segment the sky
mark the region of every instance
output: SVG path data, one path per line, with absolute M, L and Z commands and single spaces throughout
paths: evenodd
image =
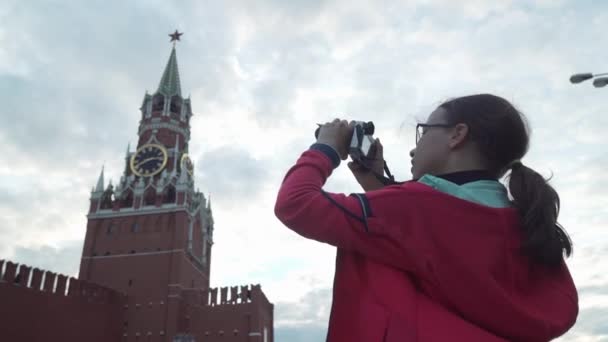
M 90 192 L 105 164 L 105 179 L 119 180 L 128 143 L 136 144 L 141 102 L 146 91 L 155 92 L 171 49 L 168 34 L 177 29 L 185 33 L 176 47 L 183 95 L 191 96 L 193 111 L 190 153 L 194 161 L 196 187 L 212 198 L 215 227 L 211 275 L 212 287 L 259 283 L 275 307 L 276 342 L 324 341 L 330 308 L 335 248 L 302 238 L 285 227 L 274 217 L 273 208 L 281 178 L 302 152 L 313 143 L 316 123 L 342 119 L 373 121 L 384 146 L 385 159 L 398 180 L 410 179 L 408 151 L 413 147 L 416 121 L 424 120 L 440 102 L 458 96 L 489 92 L 508 99 L 527 116 L 532 128 L 531 149 L 521 161 L 549 178 L 561 197 L 560 221 L 574 240 L 574 256 L 567 261 L 580 293 L 580 313 L 576 326 L 557 341 L 608 341 L 608 262 L 608 196 L 607 116 L 605 112 L 608 89 L 594 88 L 590 81 L 573 86 L 568 80 L 573 72 L 608 72 L 608 52 L 602 48 L 608 16 L 608 2 L 585 0 L 482 0 L 358 1 L 354 0 L 162 1 L 32 1 L 2 0 L 0 8 L 0 258 L 77 276 L 83 243 Z M 347 167 L 336 170 L 324 188 L 328 191 L 349 193 L 362 191 Z

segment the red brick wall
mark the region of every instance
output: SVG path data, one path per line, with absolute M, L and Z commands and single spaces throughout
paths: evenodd
M 75 342 L 80 341 L 100 342 L 121 341 L 122 323 L 123 307 L 127 298 L 117 292 L 92 284 L 52 273 L 17 265 L 9 262 L 3 267 L 4 261 L 0 261 L 0 320 L 0 341 L 26 341 L 30 342 L 49 341 Z
M 209 270 L 207 265 L 201 270 L 196 267 L 197 263 L 187 252 L 188 226 L 187 212 L 182 211 L 165 213 L 149 214 L 135 214 L 131 216 L 90 219 L 88 223 L 79 278 L 127 293 L 129 299 L 123 322 L 125 336 L 123 341 L 135 341 L 137 336 L 142 341 L 166 341 L 177 332 L 179 306 L 181 305 L 180 292 L 184 289 L 195 287 L 205 289 L 209 283 Z M 200 231 L 200 219 L 193 231 Z M 134 223 L 138 224 L 137 232 L 131 231 Z M 202 239 L 199 233 L 193 239 Z M 107 231 L 112 225 L 111 234 Z
M 273 342 L 273 305 L 268 302 L 259 285 L 213 289 L 209 291 L 182 291 L 182 302 L 179 319 L 179 332 L 194 336 L 196 341 L 215 342 Z
M 166 297 L 168 284 L 177 284 L 185 288 L 191 288 L 193 279 L 196 287 L 206 288 L 209 283 L 209 266 L 204 264 L 202 271 L 195 267 L 196 262 L 187 255 L 188 221 L 186 212 L 174 212 L 170 213 L 96 219 L 89 220 L 83 252 L 79 278 L 102 284 L 129 294 L 138 294 L 146 298 L 162 299 Z M 202 239 L 199 233 L 195 237 L 194 249 L 202 248 L 201 243 L 195 241 Z M 201 231 L 199 219 L 193 228 L 194 232 Z M 131 228 L 136 222 L 139 228 L 137 232 L 132 232 Z M 109 226 L 113 226 L 112 233 L 107 234 Z M 133 284 L 128 285 L 131 279 Z
M 179 150 L 184 151 L 187 146 L 185 141 L 185 137 L 180 134 L 165 128 L 161 128 L 155 135 L 157 140 L 167 148 L 174 148 L 176 139 L 176 135 L 179 135 Z M 152 134 L 152 130 L 146 130 L 139 138 L 137 147 L 143 146 L 150 138 Z M 161 116 L 161 118 L 161 122 L 169 123 L 171 119 L 167 116 L 162 116 L 159 111 L 156 116 Z M 188 124 L 179 122 L 178 126 L 185 129 L 189 129 Z M 151 123 L 151 118 L 148 118 L 141 122 L 143 124 L 147 124 Z

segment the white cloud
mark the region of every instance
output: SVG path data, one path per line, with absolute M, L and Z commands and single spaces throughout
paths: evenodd
M 0 118 L 4 124 L 0 128 L 0 257 L 35 263 L 45 255 L 53 256 L 44 267 L 75 271 L 79 262 L 75 245 L 84 238 L 89 191 L 105 161 L 107 178 L 119 179 L 127 142 L 135 143 L 140 104 L 145 90 L 155 91 L 170 48 L 166 34 L 177 27 L 186 32 L 177 48 L 183 94 L 191 94 L 194 112 L 190 150 L 197 166 L 197 186 L 212 196 L 216 224 L 212 284 L 260 283 L 276 305 L 277 336 L 293 342 L 304 335 L 315 341 L 323 338 L 327 314 L 314 308 L 327 308 L 333 272 L 334 248 L 305 240 L 281 225 L 271 212 L 280 180 L 299 154 L 311 144 L 315 123 L 329 121 L 339 114 L 351 119 L 374 120 L 391 170 L 400 180 L 410 177 L 408 151 L 412 148 L 414 119 L 423 119 L 441 99 L 476 92 L 494 92 L 511 100 L 528 116 L 533 128 L 532 149 L 523 161 L 545 175 L 554 174 L 553 183 L 562 197 L 562 221 L 575 240 L 575 257 L 568 262 L 583 296 L 580 322 L 564 341 L 588 341 L 607 333 L 601 322 L 606 307 L 594 304 L 605 300 L 608 268 L 601 261 L 606 254 L 608 214 L 604 188 L 608 185 L 604 127 L 608 124 L 604 110 L 605 89 L 594 89 L 590 84 L 570 85 L 567 80 L 571 72 L 607 71 L 601 43 L 605 34 L 606 4 L 557 1 L 460 1 L 422 0 L 380 5 L 370 1 L 273 1 L 183 2 L 178 5 L 161 2 L 74 4 L 55 2 L 5 2 L 0 5 Z M 346 168 L 340 168 L 328 182 L 328 190 L 346 192 L 360 191 Z

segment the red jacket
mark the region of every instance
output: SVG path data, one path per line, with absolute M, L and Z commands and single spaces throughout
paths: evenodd
M 334 283 L 332 308 L 327 338 L 329 342 L 490 341 L 547 341 L 563 334 L 574 324 L 578 313 L 577 291 L 565 263 L 556 269 L 549 269 L 532 263 L 517 251 L 521 240 L 518 213 L 514 208 L 491 208 L 454 197 L 417 182 L 408 182 L 357 196 L 322 193 L 322 186 L 333 170 L 331 160 L 320 151 L 308 150 L 287 173 L 280 189 L 274 213 L 286 226 L 303 236 L 338 247 Z M 356 214 L 364 220 L 351 216 L 338 206 Z

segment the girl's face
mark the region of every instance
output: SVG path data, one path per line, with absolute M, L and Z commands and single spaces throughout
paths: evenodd
M 448 155 L 451 150 L 450 143 L 450 128 L 440 127 L 424 127 L 420 138 L 415 148 L 410 151 L 410 155 L 412 158 L 412 166 L 411 171 L 414 179 L 417 179 L 426 174 L 436 175 L 444 173 Z M 432 125 L 439 124 L 447 125 L 447 112 L 442 108 L 438 108 L 431 113 L 427 120 L 426 124 Z

